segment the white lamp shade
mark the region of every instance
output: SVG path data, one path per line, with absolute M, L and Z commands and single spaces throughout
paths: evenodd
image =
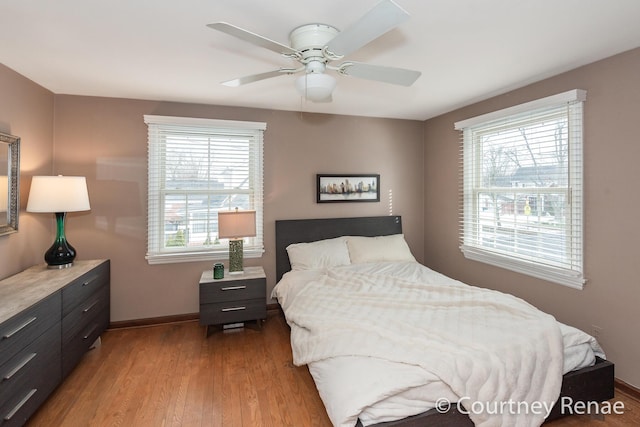
M 224 211 L 218 212 L 218 238 L 230 238 L 251 237 L 256 236 L 256 212 L 253 210 L 247 210 L 243 211 Z
M 50 213 L 83 211 L 90 210 L 89 199 L 85 177 L 67 176 L 34 176 L 32 180 L 26 211 L 33 212 Z
M 8 176 L 0 176 L 0 212 L 6 212 L 8 208 L 9 190 Z
M 296 79 L 295 84 L 299 93 L 307 99 L 313 102 L 317 102 L 327 100 L 331 95 L 336 85 L 336 81 L 332 76 L 322 73 L 309 73 Z

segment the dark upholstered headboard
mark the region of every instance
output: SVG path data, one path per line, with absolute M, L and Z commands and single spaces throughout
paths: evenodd
M 370 237 L 382 235 L 402 234 L 402 224 L 400 216 L 381 216 L 377 217 L 358 217 L 346 218 L 312 219 L 276 220 L 276 270 L 277 282 L 291 268 L 286 248 L 289 245 L 294 243 L 309 242 L 349 235 Z

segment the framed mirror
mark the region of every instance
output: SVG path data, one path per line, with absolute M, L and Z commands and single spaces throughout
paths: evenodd
M 0 133 L 0 236 L 16 232 L 18 231 L 19 197 L 19 181 L 20 169 L 19 164 L 20 150 L 20 138 L 9 134 Z

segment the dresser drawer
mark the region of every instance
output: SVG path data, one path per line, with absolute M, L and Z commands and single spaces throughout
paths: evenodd
M 29 344 L 52 325 L 59 322 L 61 299 L 60 292 L 55 292 L 48 297 L 42 300 L 28 309 L 11 318 L 0 325 L 0 365 L 12 357 L 18 352 Z
M 68 335 L 63 337 L 63 347 L 64 351 L 62 355 L 62 378 L 64 379 L 74 368 L 93 343 L 108 326 L 110 318 L 109 308 L 105 307 L 102 311 L 94 313 L 94 315 L 86 321 L 83 328 L 74 335 Z
M 200 283 L 200 304 L 217 303 L 228 301 L 232 301 L 247 300 L 257 298 L 266 299 L 266 280 L 262 278 L 257 279 L 239 280 L 228 281 Z
M 110 266 L 108 260 L 95 268 L 74 280 L 68 285 L 63 288 L 62 293 L 62 315 L 65 316 L 99 289 L 103 287 L 108 287 L 110 279 Z
M 59 383 L 61 379 L 60 325 L 58 321 L 35 341 L 17 354 L 0 367 L 0 427 L 22 426 L 27 420 L 47 398 Z
M 63 375 L 68 375 L 85 352 L 109 324 L 109 296 L 110 264 L 108 260 L 81 260 L 75 262 L 73 268 L 50 271 L 43 263 L 8 278 L 0 280 L 0 314 L 2 318 L 0 325 L 0 427 L 23 426 L 29 418 L 48 397 L 62 380 Z
M 217 303 L 200 305 L 200 324 L 206 325 L 219 324 L 226 324 L 266 318 L 266 303 L 264 298 L 259 299 L 255 299 Z
M 62 318 L 62 336 L 63 342 L 66 342 L 80 331 L 84 329 L 95 316 L 109 306 L 109 287 L 103 286 L 96 290 L 66 315 Z
M 43 375 L 38 381 L 29 388 L 25 388 L 5 402 L 0 403 L 0 427 L 6 427 L 23 426 L 29 418 L 45 401 L 59 383 L 60 379 L 53 376 Z
M 10 359 L 0 365 L 0 402 L 5 402 L 13 396 L 17 395 L 26 388 L 32 388 L 39 378 L 45 375 L 60 379 L 60 351 L 61 347 L 60 338 L 60 324 L 56 323 L 31 344 L 19 351 Z

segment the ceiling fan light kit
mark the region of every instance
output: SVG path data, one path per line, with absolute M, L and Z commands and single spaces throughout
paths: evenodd
M 329 102 L 336 85 L 336 79 L 331 76 L 326 74 L 309 73 L 297 78 L 295 82 L 296 88 L 300 94 L 308 100 L 314 102 Z
M 295 79 L 295 87 L 304 98 L 313 102 L 331 102 L 333 90 L 336 86 L 336 79 L 325 72 L 329 70 L 334 71 L 339 75 L 347 76 L 405 86 L 410 86 L 420 77 L 421 72 L 399 68 L 374 65 L 349 61 L 336 66 L 329 64 L 333 61 L 341 60 L 346 56 L 393 29 L 408 19 L 409 14 L 392 0 L 382 0 L 352 25 L 342 32 L 330 25 L 315 23 L 300 26 L 291 31 L 289 37 L 290 47 L 225 22 L 216 22 L 206 26 L 261 47 L 274 51 L 289 59 L 297 61 L 300 65 L 293 68 L 283 68 L 226 81 L 221 84 L 233 87 L 283 75 L 290 75 L 302 72 L 306 74 Z

